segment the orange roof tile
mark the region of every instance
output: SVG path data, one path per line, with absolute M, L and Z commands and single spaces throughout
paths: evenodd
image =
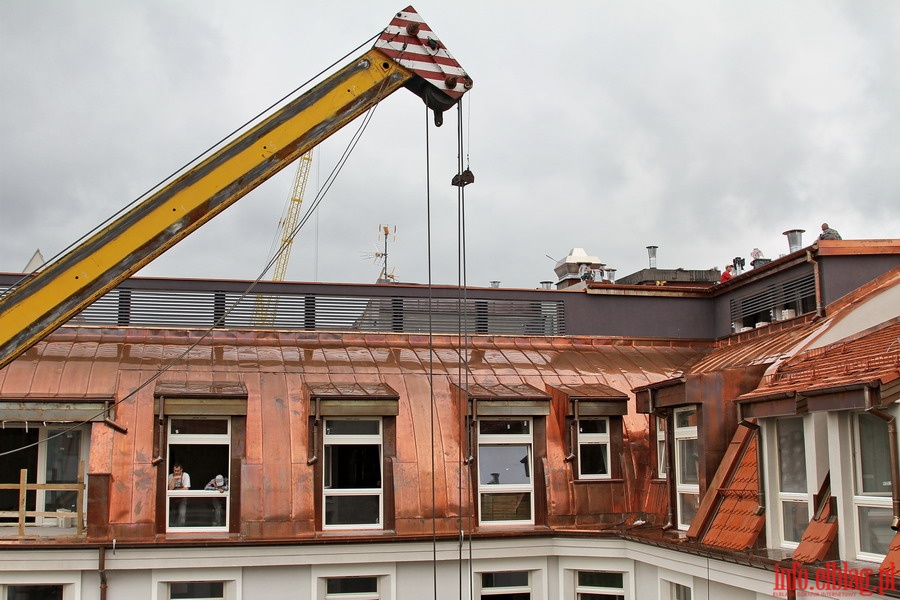
M 892 572 L 895 574 L 900 574 L 900 531 L 894 535 L 894 536 L 884 560 L 881 565 L 882 572 Z

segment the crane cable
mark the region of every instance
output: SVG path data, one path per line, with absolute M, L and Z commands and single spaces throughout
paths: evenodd
M 47 260 L 34 271 L 39 271 L 58 260 L 77 246 L 105 228 L 118 218 L 173 180 L 192 166 L 197 164 L 205 157 L 270 112 L 303 89 L 346 60 L 350 55 L 354 54 L 384 33 L 383 29 L 293 89 L 224 136 L 199 154 L 174 171 L 162 180 L 138 196 L 102 222 Z M 0 294 L 0 299 L 18 285 L 23 283 L 28 279 L 30 274 L 26 274 L 22 278 Z
M 111 410 L 134 396 L 169 370 L 191 352 L 217 328 L 221 327 L 234 310 L 250 295 L 290 244 L 283 243 L 279 249 L 266 264 L 259 274 L 236 299 L 230 308 L 224 311 L 215 322 L 181 353 L 130 392 L 91 417 L 73 424 L 42 440 L 0 452 L 0 457 L 9 455 L 47 443 L 100 418 L 108 417 Z M 321 202 L 343 168 L 367 128 L 380 101 L 380 98 L 365 114 L 361 123 L 342 153 L 338 161 L 314 199 L 308 211 L 290 234 L 291 241 L 308 221 L 311 214 Z M 298 88 L 262 112 L 263 114 L 297 91 Z M 160 183 L 137 199 L 132 204 L 143 198 L 161 185 Z M 91 235 L 86 233 L 79 241 L 72 244 L 70 248 Z M 50 260 L 58 259 L 66 250 Z M 383 89 L 377 92 L 376 97 L 380 97 Z M 359 46 L 344 57 L 357 51 Z M 231 138 L 234 132 L 223 138 Z M 123 208 L 116 216 L 127 210 Z M 301 88 L 309 84 L 308 80 Z M 113 215 L 107 222 L 115 218 Z

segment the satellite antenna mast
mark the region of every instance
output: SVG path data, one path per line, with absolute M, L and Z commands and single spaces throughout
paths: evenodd
M 388 270 L 388 245 L 389 241 L 396 241 L 396 225 L 379 225 L 379 238 L 383 238 L 383 251 L 380 258 L 382 259 L 383 264 L 379 279 L 394 279 L 394 274 Z

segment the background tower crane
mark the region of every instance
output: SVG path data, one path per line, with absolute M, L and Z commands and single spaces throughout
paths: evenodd
M 290 258 L 295 230 L 299 222 L 300 212 L 312 162 L 312 149 L 301 156 L 298 160 L 298 167 L 284 213 L 279 223 L 278 233 L 273 246 L 276 254 L 272 277 L 272 281 L 283 281 L 285 277 L 288 263 Z M 256 324 L 270 324 L 274 322 L 277 300 L 257 295 L 256 304 Z

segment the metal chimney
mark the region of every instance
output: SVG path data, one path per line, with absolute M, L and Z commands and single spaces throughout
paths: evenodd
M 806 231 L 802 229 L 794 229 L 786 231 L 782 234 L 788 237 L 789 248 L 791 253 L 798 251 L 802 248 L 802 234 Z
M 501 282 L 498 280 L 493 280 L 491 281 L 490 282 L 490 287 L 493 288 L 499 288 Z
M 618 269 L 612 268 L 607 268 L 606 271 L 606 277 L 611 283 L 615 283 L 615 278 L 617 270 Z
M 647 246 L 646 248 L 648 252 L 649 260 L 649 268 L 656 268 L 657 263 L 656 260 L 658 246 Z
M 541 289 L 548 290 L 552 289 L 552 281 L 546 280 L 540 282 L 541 288 Z

